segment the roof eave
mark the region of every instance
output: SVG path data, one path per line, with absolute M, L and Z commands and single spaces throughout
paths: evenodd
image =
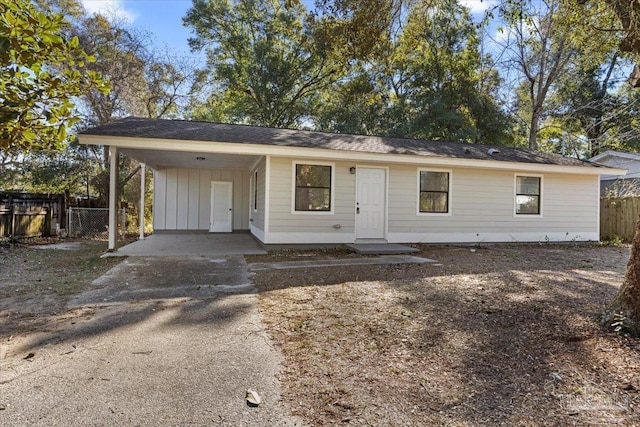
M 84 145 L 108 145 L 121 148 L 166 151 L 175 151 L 230 154 L 262 156 L 267 155 L 286 157 L 305 158 L 317 158 L 337 160 L 367 161 L 371 162 L 425 165 L 502 170 L 515 170 L 537 172 L 550 172 L 587 175 L 624 175 L 627 171 L 623 169 L 604 166 L 575 166 L 494 160 L 482 159 L 468 159 L 456 157 L 432 156 L 424 156 L 408 154 L 379 153 L 290 146 L 286 145 L 273 145 L 237 142 L 225 142 L 145 138 L 83 134 L 79 135 L 79 142 Z

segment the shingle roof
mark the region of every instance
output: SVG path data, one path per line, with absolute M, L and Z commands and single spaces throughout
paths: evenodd
M 558 155 L 531 151 L 514 147 L 421 140 L 401 138 L 340 134 L 301 130 L 279 129 L 255 126 L 223 124 L 207 122 L 139 118 L 129 117 L 112 123 L 96 127 L 83 131 L 80 135 L 87 135 L 218 142 L 271 145 L 388 154 L 398 154 L 422 156 L 517 162 L 556 165 L 597 167 L 601 166 L 590 162 Z M 497 151 L 489 155 L 491 148 Z

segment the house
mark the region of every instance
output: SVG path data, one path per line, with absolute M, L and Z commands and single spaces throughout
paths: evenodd
M 291 244 L 337 244 L 359 242 L 415 243 L 480 242 L 599 241 L 599 176 L 625 174 L 623 169 L 606 167 L 577 159 L 507 147 L 327 133 L 188 121 L 147 119 L 132 117 L 82 132 L 79 136 L 80 143 L 108 146 L 112 157 L 121 152 L 151 167 L 154 172 L 153 224 L 155 232 L 199 231 L 220 232 L 248 230 L 264 245 Z M 114 225 L 117 183 L 112 179 L 110 203 Z M 111 177 L 117 176 L 117 162 L 111 162 Z M 114 230 L 109 248 L 115 249 Z
M 627 174 L 605 174 L 600 177 L 600 190 L 602 196 L 609 195 L 615 196 L 634 195 L 640 195 L 640 154 L 608 150 L 589 159 L 589 161 L 595 163 L 614 168 L 624 169 L 628 170 Z

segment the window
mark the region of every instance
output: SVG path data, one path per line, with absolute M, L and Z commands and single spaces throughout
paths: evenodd
M 516 215 L 541 215 L 541 177 L 529 176 L 516 176 L 515 211 Z
M 257 211 L 258 188 L 258 172 L 257 170 L 254 174 L 253 185 L 254 186 L 253 190 L 253 211 Z
M 449 213 L 450 172 L 421 170 L 419 173 L 419 213 L 436 213 L 445 214 Z
M 332 191 L 332 166 L 327 165 L 295 164 L 295 192 L 294 211 L 305 212 L 328 212 L 332 211 L 331 201 Z

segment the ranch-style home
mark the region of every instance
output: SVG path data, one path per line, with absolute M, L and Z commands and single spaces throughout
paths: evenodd
M 622 175 L 626 170 L 565 157 L 510 147 L 338 134 L 190 121 L 149 119 L 132 117 L 87 130 L 79 135 L 81 144 L 108 145 L 112 160 L 120 152 L 152 168 L 154 177 L 153 232 L 199 231 L 216 233 L 249 230 L 263 245 L 294 244 L 337 244 L 367 242 L 412 243 L 588 241 L 599 241 L 599 175 Z M 111 162 L 111 225 L 116 223 L 117 162 Z M 110 249 L 115 248 L 115 229 L 112 225 L 110 243 Z

